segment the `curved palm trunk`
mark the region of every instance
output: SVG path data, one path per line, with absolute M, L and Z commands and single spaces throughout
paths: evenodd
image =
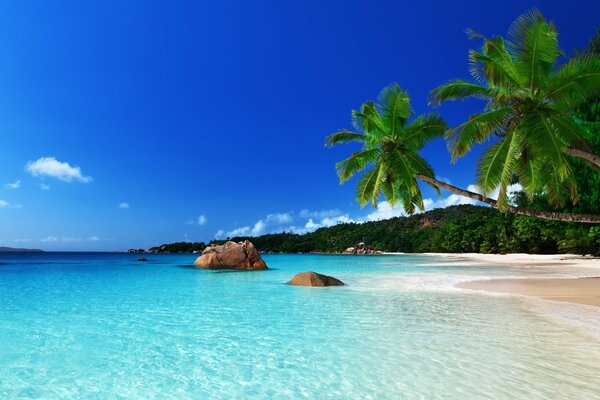
M 600 215 L 588 214 L 565 213 L 531 210 L 508 205 L 506 211 L 522 215 L 539 218 L 551 220 L 572 222 L 589 223 L 597 224 L 600 223 Z M 452 193 L 479 201 L 489 205 L 494 208 L 498 209 L 498 205 L 496 200 L 486 197 L 474 192 L 468 191 L 427 176 L 417 175 L 416 178 L 420 180 L 446 190 Z
M 574 157 L 580 158 L 585 160 L 593 164 L 598 168 L 600 168 L 600 157 L 594 154 L 571 147 L 567 147 L 565 151 L 568 154 Z

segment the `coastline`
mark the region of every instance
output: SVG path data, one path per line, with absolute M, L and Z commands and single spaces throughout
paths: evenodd
M 481 254 L 469 253 L 465 254 L 423 253 L 424 256 L 434 256 L 446 260 L 448 265 L 464 265 L 483 266 L 487 265 L 504 266 L 521 269 L 524 273 L 533 267 L 546 269 L 554 275 L 542 278 L 538 275 L 506 278 L 480 279 L 457 283 L 454 287 L 461 289 L 524 296 L 541 299 L 600 307 L 600 258 L 591 256 L 574 255 L 570 254 L 536 255 L 518 253 L 501 255 L 497 254 Z

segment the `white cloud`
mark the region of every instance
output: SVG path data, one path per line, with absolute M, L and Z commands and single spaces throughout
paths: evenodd
M 250 233 L 251 236 L 259 236 L 265 233 L 266 227 L 267 226 L 266 223 L 261 220 L 260 220 L 256 222 Z
M 118 207 L 122 209 L 126 209 L 130 208 L 130 207 L 129 203 L 123 202 L 121 202 Z
M 245 236 L 246 236 L 250 233 L 251 229 L 248 225 L 243 227 L 237 228 L 230 231 L 226 232 L 225 237 Z
M 19 180 L 15 181 L 17 182 L 4 184 L 5 189 L 10 189 L 12 190 L 17 189 L 21 187 L 21 181 Z
M 83 239 L 78 237 L 61 237 L 60 240 L 62 242 L 79 242 L 83 241 Z
M 46 176 L 55 178 L 67 182 L 77 181 L 85 183 L 91 182 L 92 178 L 88 176 L 83 176 L 80 166 L 72 166 L 66 162 L 61 162 L 52 157 L 42 157 L 35 161 L 30 162 L 26 165 L 26 169 L 33 177 L 42 176 L 40 177 Z
M 253 226 L 247 225 L 228 231 L 220 229 L 214 236 L 218 239 L 240 236 L 258 236 L 268 233 L 288 232 L 300 234 L 311 232 L 323 227 L 328 227 L 343 223 L 361 223 L 388 219 L 407 215 L 402 207 L 392 207 L 388 201 L 380 201 L 374 210 L 364 216 L 353 218 L 338 209 L 312 211 L 304 209 L 297 213 L 292 212 L 268 214 L 264 219 L 259 219 Z M 456 205 L 469 204 L 479 204 L 476 200 L 454 194 L 436 199 L 427 198 L 423 200 L 425 211 Z M 517 184 L 509 187 L 509 193 L 521 190 L 521 186 Z M 480 193 L 476 185 L 468 185 L 467 190 L 473 192 Z M 306 220 L 300 224 L 290 225 L 295 219 Z M 498 191 L 494 191 L 489 197 L 497 199 Z
M 267 215 L 266 220 L 267 223 L 288 224 L 293 222 L 293 218 L 291 214 L 289 213 L 273 213 L 275 214 L 271 214 Z
M 46 184 L 43 184 L 43 183 L 39 185 L 40 189 L 44 190 L 48 190 L 50 189 L 50 185 Z
M 207 223 L 207 219 L 205 215 L 201 215 L 196 219 L 198 220 L 189 220 L 184 223 L 187 225 L 193 225 L 198 224 L 196 225 L 202 226 L 206 224 Z
M 12 204 L 4 200 L 0 199 L 0 208 L 21 208 L 21 205 L 19 204 Z
M 48 236 L 39 240 L 41 241 L 39 242 L 44 242 L 51 243 L 58 242 L 71 243 L 82 242 L 85 240 L 93 242 L 96 242 L 101 240 L 101 238 L 97 236 L 91 236 L 84 239 L 85 238 L 77 237 L 72 237 L 60 236 L 62 237 L 54 236 Z
M 368 214 L 365 218 L 366 221 L 375 221 L 380 220 L 387 219 L 400 216 L 405 216 L 406 214 L 402 207 L 392 207 L 390 203 L 386 201 L 382 201 L 377 204 L 376 210 Z
M 307 209 L 304 209 L 300 211 L 299 216 L 301 218 L 311 218 L 320 219 L 328 217 L 335 217 L 343 214 L 343 212 L 338 209 L 333 209 L 316 211 L 312 211 Z

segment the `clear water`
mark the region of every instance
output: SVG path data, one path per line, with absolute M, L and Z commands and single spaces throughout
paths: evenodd
M 560 323 L 513 297 L 484 296 L 450 288 L 455 277 L 508 275 L 517 273 L 506 268 L 449 266 L 433 258 L 406 256 L 356 257 L 348 256 L 268 255 L 264 258 L 272 270 L 256 272 L 215 272 L 184 267 L 194 261 L 194 255 L 152 255 L 146 263 L 136 262 L 136 255 L 82 254 L 4 255 L 0 255 L 0 398 L 159 399 L 203 398 L 439 399 L 587 399 L 600 398 L 600 339 L 573 325 Z M 284 285 L 297 271 L 314 270 L 336 276 L 349 284 L 342 288 L 303 288 Z M 529 274 L 547 273 L 548 269 L 530 269 Z

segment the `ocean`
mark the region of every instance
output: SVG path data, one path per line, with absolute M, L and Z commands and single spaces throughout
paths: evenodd
M 207 271 L 190 267 L 196 256 L 188 254 L 143 255 L 148 261 L 138 263 L 136 254 L 85 253 L 50 253 L 28 254 L 0 253 L 0 399 L 247 399 L 549 399 L 600 399 L 600 335 L 584 325 L 586 307 L 540 301 L 536 302 L 514 296 L 489 295 L 452 288 L 455 282 L 482 277 L 523 275 L 515 269 L 490 266 L 458 266 L 435 257 L 405 255 L 367 256 L 299 255 L 264 255 L 269 271 Z M 310 270 L 332 275 L 347 283 L 345 287 L 309 288 L 284 285 L 295 273 Z M 548 275 L 548 269 L 530 268 L 527 275 Z

